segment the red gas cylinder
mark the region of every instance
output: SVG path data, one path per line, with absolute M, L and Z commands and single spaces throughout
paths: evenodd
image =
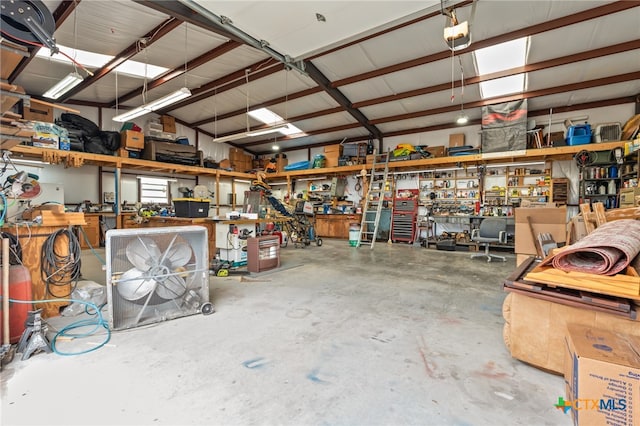
M 25 266 L 19 265 L 12 265 L 9 269 L 9 298 L 17 300 L 32 300 L 32 286 L 30 272 Z M 32 304 L 28 303 L 18 303 L 10 302 L 9 309 L 9 321 L 10 343 L 17 343 L 25 329 L 25 323 L 29 311 L 33 309 Z M 0 339 L 2 338 L 3 332 L 3 325 L 2 305 L 0 302 Z M 2 293 L 2 286 L 0 286 L 0 296 Z M 0 283 L 2 278 L 0 275 Z

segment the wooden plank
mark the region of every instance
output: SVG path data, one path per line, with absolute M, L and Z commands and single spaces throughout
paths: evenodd
M 70 108 L 66 106 L 65 105 L 52 103 L 36 99 L 29 100 L 33 103 L 39 104 L 47 106 L 51 106 L 51 107 L 64 110 L 65 111 L 80 114 L 80 111 L 76 109 Z
M 44 226 L 59 226 L 82 225 L 86 225 L 84 213 L 80 212 L 64 213 L 64 211 L 60 212 L 58 205 L 52 205 L 55 210 L 50 210 L 38 208 L 26 211 L 23 215 L 23 218 L 29 220 L 34 220 L 38 217 L 42 218 L 40 223 Z
M 591 210 L 591 206 L 588 204 L 580 204 L 580 211 L 584 219 L 585 227 L 587 234 L 589 234 L 595 230 L 595 219 Z
M 600 202 L 598 202 L 593 204 L 593 208 L 595 219 L 596 227 L 598 227 L 602 225 L 607 222 L 607 217 L 606 219 L 604 204 Z
M 14 45 L 8 46 L 3 39 L 2 43 L 2 47 L 0 50 L 0 78 L 7 81 L 8 79 L 16 68 L 24 58 L 29 56 L 29 52 L 25 47 Z
M 605 214 L 607 221 L 610 221 L 624 219 L 636 219 L 636 220 L 640 219 L 640 207 L 632 207 L 628 208 L 622 208 L 609 210 L 605 212 Z
M 608 276 L 571 271 L 567 272 L 548 266 L 541 266 L 539 265 L 530 272 L 524 278 L 527 280 L 554 286 L 563 287 L 603 294 L 640 300 L 640 277 L 637 277 L 619 274 L 614 276 Z

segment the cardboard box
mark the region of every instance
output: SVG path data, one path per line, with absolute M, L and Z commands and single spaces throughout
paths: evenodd
M 428 147 L 424 150 L 430 153 L 432 158 L 436 158 L 443 157 L 446 155 L 444 146 L 436 146 L 434 147 Z
M 176 127 L 175 118 L 171 116 L 167 115 L 163 115 L 160 119 L 162 124 L 163 132 L 172 133 L 176 134 Z
M 231 163 L 229 159 L 224 159 L 219 162 L 219 168 L 224 169 L 230 169 L 231 167 Z
M 640 424 L 640 365 L 640 339 L 634 336 L 615 333 L 607 330 L 582 325 L 570 324 L 567 328 L 564 373 L 566 388 L 566 398 L 557 402 L 570 411 L 575 426 L 602 425 L 634 426 Z
M 521 254 L 537 255 L 537 252 L 534 238 L 540 233 L 549 233 L 557 243 L 565 242 L 566 238 L 566 206 L 560 207 L 520 208 L 515 208 L 515 246 L 514 253 Z M 529 226 L 529 219 L 531 223 Z
M 570 232 L 569 236 L 571 240 L 566 243 L 572 244 L 584 238 L 587 234 L 586 227 L 584 221 L 584 216 L 574 216 L 570 222 Z
M 22 107 L 22 115 L 25 120 L 44 122 L 53 123 L 54 119 L 53 107 L 34 102 L 31 102 L 31 107 Z
M 252 169 L 252 163 L 248 161 L 242 160 L 230 160 L 231 166 L 235 171 L 242 172 L 246 172 Z
M 556 301 L 544 300 L 517 293 L 509 293 L 505 299 L 503 306 L 503 316 L 505 320 L 503 335 L 507 347 L 513 357 L 536 367 L 559 374 L 564 374 L 565 348 L 565 338 L 567 324 L 577 324 L 604 329 L 640 337 L 640 323 L 623 316 L 607 312 L 601 312 L 589 309 L 561 304 Z M 639 308 L 632 308 L 636 312 Z
M 329 153 L 325 152 L 325 166 L 326 168 L 333 167 L 338 167 L 339 165 L 339 161 L 340 155 L 336 150 L 335 152 L 331 152 Z
M 282 172 L 284 171 L 284 167 L 288 165 L 288 159 L 286 158 L 278 157 L 276 160 L 276 164 L 277 172 Z
M 465 145 L 465 134 L 450 134 L 449 137 L 449 147 L 460 147 Z
M 59 136 L 62 129 L 54 124 L 46 122 L 32 122 L 32 126 L 35 133 L 32 137 L 32 146 L 45 148 L 58 149 L 59 147 Z
M 62 150 L 70 151 L 71 147 L 70 139 L 69 136 L 68 131 L 67 129 L 60 126 L 55 126 L 56 130 L 58 131 L 59 143 L 59 149 Z
M 244 160 L 245 153 L 243 149 L 239 148 L 232 147 L 230 148 L 229 149 L 229 159 L 233 161 L 236 160 Z
M 373 164 L 375 156 L 375 154 L 370 154 L 366 155 L 366 164 Z
M 144 133 L 131 130 L 125 130 L 121 132 L 121 148 L 132 150 L 140 150 L 144 149 Z
M 625 208 L 638 206 L 636 201 L 636 197 L 640 195 L 640 188 L 636 187 L 630 188 L 620 188 L 620 208 Z
M 342 154 L 343 150 L 343 146 L 339 144 L 334 144 L 336 145 L 330 145 L 324 146 L 324 153 L 326 157 L 328 153 L 330 156 L 340 157 Z

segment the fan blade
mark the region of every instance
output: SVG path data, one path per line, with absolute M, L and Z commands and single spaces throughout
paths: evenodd
M 145 272 L 149 270 L 152 266 L 156 265 L 161 256 L 161 252 L 154 240 L 147 238 L 139 238 L 132 241 L 126 246 L 126 254 L 129 261 L 139 270 Z
M 186 265 L 191 258 L 192 254 L 192 250 L 189 244 L 185 243 L 178 243 L 169 248 L 165 256 L 165 261 L 162 263 L 172 269 L 182 266 Z
M 134 268 L 126 271 L 122 275 L 116 286 L 119 294 L 125 299 L 131 301 L 139 300 L 149 294 L 154 288 L 156 284 L 154 279 L 145 277 L 143 271 Z
M 158 284 L 156 291 L 157 295 L 162 298 L 168 300 L 174 299 L 183 295 L 186 291 L 186 284 L 183 278 L 177 275 L 172 275 L 165 278 L 167 279 Z

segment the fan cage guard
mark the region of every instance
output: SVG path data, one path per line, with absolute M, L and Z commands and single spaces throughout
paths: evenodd
M 200 313 L 203 305 L 209 303 L 209 270 L 207 229 L 196 225 L 142 229 L 119 229 L 107 231 L 105 247 L 106 257 L 106 276 L 110 330 L 121 330 L 142 326 Z M 123 296 L 125 287 L 135 287 L 142 280 L 148 284 L 153 283 L 151 291 L 134 300 Z M 180 260 L 177 268 L 168 260 L 178 246 L 188 246 L 192 252 L 189 260 Z M 131 261 L 132 254 L 127 254 L 127 248 L 131 245 L 130 251 L 140 254 L 144 260 L 150 263 L 149 270 L 140 272 Z M 172 292 L 163 286 L 167 283 L 180 283 L 180 292 Z M 154 245 L 159 249 L 160 256 L 152 256 L 154 251 L 146 248 Z M 131 274 L 132 270 L 138 281 L 122 276 L 126 273 Z M 167 297 L 167 293 L 175 294 L 175 297 Z

